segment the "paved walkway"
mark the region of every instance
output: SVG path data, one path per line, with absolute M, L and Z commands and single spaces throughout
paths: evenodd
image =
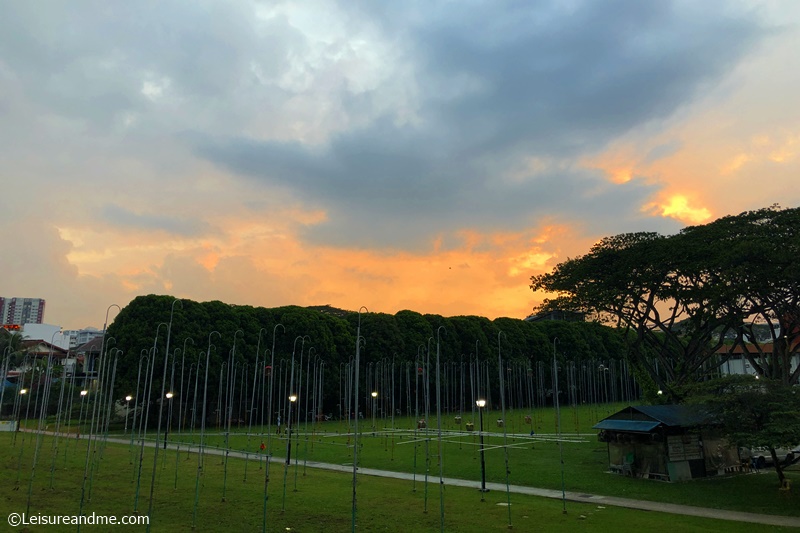
M 556 499 L 565 499 L 569 501 L 597 505 L 612 506 L 717 519 L 777 526 L 800 528 L 800 518 L 795 517 L 759 514 L 675 504 L 572 492 L 547 489 L 515 485 L 509 485 L 508 490 L 513 493 Z M 411 473 L 388 471 L 361 467 L 357 470 L 360 475 L 364 475 L 412 481 L 413 477 Z M 303 466 L 352 474 L 352 465 L 344 465 L 307 461 Z M 452 478 L 443 478 L 443 484 L 478 489 L 481 483 L 476 481 Z M 500 492 L 506 492 L 506 485 L 497 483 L 485 483 L 488 490 Z M 231 451 L 229 457 L 246 458 L 255 459 L 255 454 L 236 451 Z M 204 454 L 224 456 L 224 450 L 206 447 Z M 129 445 L 130 439 L 108 438 L 108 442 Z M 428 483 L 438 483 L 438 476 L 429 476 Z M 285 459 L 272 457 L 271 462 L 283 464 Z M 174 450 L 179 446 L 169 443 L 168 449 Z M 417 474 L 417 480 L 424 483 L 424 477 Z M 147 442 L 146 446 L 153 447 L 155 442 Z M 187 451 L 187 446 L 181 446 L 181 451 Z M 197 451 L 196 446 L 191 453 Z

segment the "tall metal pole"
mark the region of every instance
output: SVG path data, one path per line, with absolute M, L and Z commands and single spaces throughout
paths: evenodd
M 483 409 L 486 404 L 486 400 L 482 399 L 478 399 L 475 403 L 478 407 L 480 424 L 479 425 L 480 456 L 481 472 L 481 486 L 480 490 L 481 494 L 481 501 L 485 501 L 484 493 L 488 491 L 486 487 L 485 454 L 483 428 Z
M 227 470 L 228 459 L 230 452 L 230 442 L 231 422 L 233 415 L 233 407 L 235 388 L 235 377 L 236 373 L 235 362 L 236 335 L 240 332 L 244 335 L 243 330 L 239 329 L 234 333 L 233 346 L 229 354 L 228 375 L 228 387 L 226 396 L 227 400 L 226 417 L 225 449 L 224 462 L 223 490 L 222 501 L 226 502 Z
M 440 530 L 444 533 L 444 491 L 443 468 L 442 437 L 441 408 L 441 401 L 440 362 L 440 332 L 445 328 L 441 325 L 437 330 L 436 372 L 436 387 L 437 409 L 438 453 L 439 473 L 440 513 Z
M 170 320 L 167 329 L 167 334 L 164 359 L 164 366 L 162 375 L 161 390 L 159 397 L 159 412 L 157 424 L 157 432 L 155 440 L 153 467 L 151 481 L 150 494 L 148 510 L 148 521 L 146 531 L 149 533 L 152 522 L 153 498 L 157 468 L 158 450 L 158 443 L 160 435 L 163 412 L 163 406 L 165 397 L 165 393 L 167 370 L 167 364 L 169 353 L 171 334 L 171 328 L 173 320 L 175 304 L 180 302 L 183 308 L 182 300 L 176 298 L 172 303 L 170 315 Z
M 498 334 L 498 367 L 501 405 L 503 425 L 503 438 L 506 482 L 507 494 L 508 520 L 508 529 L 512 528 L 510 493 L 509 480 L 509 461 L 508 454 L 507 431 L 506 405 L 505 398 L 505 390 L 503 364 L 501 353 L 501 335 L 504 334 L 501 330 Z
M 92 423 L 90 425 L 90 430 L 85 463 L 84 476 L 81 492 L 81 496 L 78 515 L 82 514 L 83 506 L 86 493 L 86 482 L 88 478 L 88 475 L 90 456 L 92 445 L 92 428 L 94 421 L 94 415 L 99 401 L 95 400 L 93 407 Z M 100 355 L 102 360 L 105 348 L 109 313 L 112 307 L 117 307 L 118 310 L 122 309 L 116 304 L 112 304 L 108 306 L 104 323 L 103 332 L 101 343 Z M 80 531 L 80 522 L 78 525 L 78 531 Z M 98 375 L 98 380 L 100 380 L 101 376 Z M 103 375 L 102 379 L 106 379 Z
M 209 335 L 208 340 L 208 346 L 206 354 L 205 374 L 204 381 L 201 426 L 198 460 L 198 465 L 196 475 L 195 497 L 193 510 L 191 527 L 195 530 L 197 518 L 197 512 L 199 497 L 199 480 L 202 469 L 202 464 L 204 448 L 204 438 L 207 413 L 208 372 L 210 364 L 210 355 L 212 346 L 211 341 L 212 336 L 215 332 L 220 338 L 220 333 L 216 331 L 212 331 Z
M 553 392 L 556 415 L 557 423 L 557 430 L 560 456 L 561 478 L 562 500 L 563 509 L 562 510 L 563 514 L 567 513 L 566 508 L 565 485 L 564 471 L 563 444 L 561 432 L 560 402 L 559 401 L 558 368 L 556 354 L 556 343 L 558 340 L 557 336 L 553 340 Z
M 297 336 L 294 342 L 292 354 L 290 370 L 289 389 L 290 393 L 289 398 L 290 401 L 288 410 L 288 414 L 286 422 L 287 430 L 287 443 L 286 458 L 284 467 L 283 488 L 282 512 L 285 512 L 286 484 L 288 473 L 288 469 L 290 465 L 291 448 L 292 412 L 292 407 L 297 398 L 295 394 L 292 390 L 294 386 L 294 364 L 296 348 L 296 343 L 299 338 L 304 340 L 304 336 Z M 302 353 L 302 343 L 301 345 L 301 355 Z
M 361 313 L 362 309 L 368 312 L 368 309 L 364 306 L 360 306 L 358 313 L 358 320 L 355 351 L 355 378 L 354 405 L 355 412 L 354 429 L 353 466 L 352 497 L 352 509 L 351 532 L 355 533 L 356 527 L 357 501 L 357 476 L 358 454 L 358 442 L 359 438 L 358 427 L 358 407 L 359 385 L 360 351 L 361 335 L 360 337 L 361 317 Z
M 267 457 L 265 471 L 264 489 L 263 493 L 262 526 L 262 533 L 266 533 L 267 515 L 268 488 L 270 477 L 270 466 L 272 450 L 272 433 L 271 429 L 274 376 L 274 361 L 276 333 L 278 326 L 282 327 L 285 334 L 285 327 L 279 323 L 273 327 L 273 338 L 270 367 L 270 380 L 268 392 L 269 396 L 267 412 L 267 425 L 268 429 L 267 438 Z M 263 396 L 262 396 L 262 417 L 264 409 Z M 263 417 L 262 419 L 262 431 L 263 429 Z
M 181 363 L 181 380 L 178 404 L 178 408 L 179 422 L 178 427 L 179 431 L 183 431 L 185 427 L 185 409 L 181 409 L 182 404 L 186 404 L 183 391 L 184 377 L 184 364 L 186 348 L 186 342 L 190 339 L 195 346 L 195 341 L 191 337 L 187 337 L 184 341 L 183 345 Z M 187 396 L 189 386 L 187 382 Z M 191 374 L 188 379 L 191 380 Z

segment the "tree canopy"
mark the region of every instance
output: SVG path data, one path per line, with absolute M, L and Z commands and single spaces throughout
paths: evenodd
M 794 449 L 800 441 L 800 396 L 795 389 L 776 380 L 764 379 L 757 379 L 752 376 L 730 376 L 698 384 L 687 389 L 691 403 L 701 403 L 710 413 L 729 442 L 740 447 L 767 449 L 772 457 L 774 467 L 781 483 L 784 478 L 782 462 L 784 458 L 776 455 L 776 448 Z
M 649 374 L 657 386 L 675 399 L 681 386 L 711 374 L 719 364 L 718 351 L 728 337 L 743 345 L 753 367 L 761 375 L 789 384 L 798 382 L 798 368 L 791 369 L 791 360 L 800 347 L 800 272 L 797 259 L 800 248 L 800 209 L 783 209 L 774 206 L 722 218 L 706 225 L 688 227 L 671 237 L 652 233 L 629 233 L 603 238 L 584 255 L 559 263 L 552 272 L 531 277 L 531 289 L 555 294 L 537 307 L 538 312 L 562 310 L 586 313 L 599 321 L 615 324 L 625 331 L 633 362 Z M 766 323 L 775 325 L 771 347 L 754 344 L 753 324 Z
M 108 345 L 123 352 L 118 361 L 115 390 L 123 397 L 136 389 L 140 361 L 155 349 L 154 391 L 159 389 L 165 359 L 166 333 L 174 302 L 169 353 L 176 362 L 176 374 L 183 362 L 185 375 L 199 361 L 204 365 L 209 349 L 209 402 L 216 402 L 216 388 L 224 363 L 228 363 L 235 341 L 236 349 L 233 364 L 252 373 L 257 357 L 259 366 L 270 360 L 274 334 L 275 366 L 291 357 L 293 351 L 299 359 L 302 346 L 307 356 L 313 346 L 315 356 L 324 361 L 327 369 L 325 376 L 326 404 L 336 405 L 340 369 L 354 356 L 356 327 L 359 317 L 355 312 L 330 313 L 320 309 L 291 306 L 268 308 L 231 305 L 217 301 L 199 303 L 161 295 L 139 296 L 119 312 L 108 329 Z M 611 361 L 623 358 L 624 344 L 619 333 L 608 327 L 590 323 L 549 321 L 529 322 L 520 319 L 500 318 L 493 321 L 477 316 L 442 317 L 403 310 L 393 315 L 382 313 L 365 313 L 361 315 L 361 331 L 364 341 L 361 357 L 362 366 L 388 360 L 399 364 L 413 364 L 418 354 L 425 356 L 428 348 L 435 352 L 437 331 L 442 327 L 440 338 L 442 363 L 454 365 L 475 359 L 487 364 L 491 376 L 497 376 L 498 355 L 515 365 L 533 369 L 537 361 L 550 365 L 553 339 L 558 336 L 558 353 L 572 361 Z M 498 397 L 497 391 L 488 391 Z

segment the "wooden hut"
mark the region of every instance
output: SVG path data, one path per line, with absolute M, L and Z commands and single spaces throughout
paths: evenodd
M 647 406 L 630 406 L 602 420 L 593 427 L 599 430 L 598 439 L 608 444 L 609 471 L 633 477 L 671 481 L 680 481 L 720 474 L 737 470 L 741 464 L 737 449 L 720 436 L 716 426 L 701 406 L 683 405 L 651 405 Z

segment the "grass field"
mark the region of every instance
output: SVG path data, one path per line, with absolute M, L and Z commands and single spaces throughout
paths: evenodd
M 609 406 L 603 411 L 585 408 L 577 412 L 571 409 L 562 409 L 563 448 L 565 489 L 569 491 L 779 515 L 800 516 L 800 499 L 794 490 L 789 495 L 779 490 L 777 475 L 769 468 L 757 473 L 709 478 L 677 483 L 628 478 L 608 473 L 607 445 L 597 441 L 596 431 L 590 428 L 598 420 L 623 406 Z M 427 467 L 430 476 L 439 477 L 437 435 L 434 419 L 427 435 L 422 431 L 414 432 L 414 421 L 404 417 L 395 419 L 393 432 L 390 420 L 376 420 L 376 436 L 372 437 L 372 419 L 359 421 L 362 433 L 359 465 L 368 468 L 424 474 Z M 509 484 L 561 490 L 561 463 L 552 410 L 543 410 L 532 418 L 532 425 L 525 424 L 524 417 L 527 413 L 507 413 Z M 346 422 L 334 421 L 299 426 L 294 434 L 292 455 L 302 468 L 303 460 L 352 465 L 352 440 Z M 455 422 L 455 415 L 443 417 L 443 456 L 445 477 L 480 480 L 479 440 L 476 434 L 464 430 L 471 413 L 464 413 L 460 427 Z M 503 428 L 497 427 L 498 412 L 484 415 L 484 430 L 490 433 L 486 438 L 486 477 L 489 482 L 506 483 Z M 261 434 L 246 436 L 247 428 L 233 429 L 228 441 L 231 448 L 257 454 L 261 443 Z M 273 456 L 286 457 L 286 433 L 272 436 Z M 225 449 L 225 435 L 212 427 L 206 445 Z M 197 435 L 172 433 L 170 442 L 184 442 L 184 447 L 200 441 Z M 785 472 L 789 478 L 800 484 L 800 468 L 796 465 Z M 528 436 L 533 425 L 534 437 Z
M 562 411 L 565 489 L 572 491 L 762 513 L 798 516 L 800 499 L 793 493 L 779 492 L 774 471 L 672 484 L 607 474 L 606 444 L 599 443 L 590 427 L 604 413 L 576 412 Z M 437 531 L 440 526 L 439 472 L 436 429 L 414 435 L 412 420 L 396 418 L 393 433 L 390 420 L 376 420 L 374 437 L 371 420 L 361 420 L 359 464 L 364 467 L 413 473 L 415 453 L 417 482 L 358 476 L 358 531 Z M 284 465 L 271 464 L 267 506 L 267 531 L 350 531 L 353 476 L 304 467 L 304 461 L 353 464 L 346 422 L 326 422 L 299 426 L 294 434 L 291 465 L 284 480 Z M 30 493 L 30 514 L 78 514 L 87 454 L 86 439 L 59 439 L 55 457 L 52 437 L 42 437 L 32 484 L 31 473 L 37 438 L 32 434 L 18 433 L 14 444 L 12 434 L 0 434 L 3 451 L 0 475 L 4 505 L 8 512 L 26 512 Z M 228 438 L 231 448 L 251 453 L 251 460 L 229 459 L 207 455 L 199 485 L 198 511 L 195 531 L 262 531 L 266 463 L 259 454 L 262 437 L 257 428 L 248 438 L 243 427 Z M 567 514 L 562 514 L 562 501 L 511 494 L 510 520 L 515 530 L 526 531 L 619 530 L 676 528 L 681 531 L 770 531 L 776 528 L 567 502 Z M 152 531 L 191 531 L 197 475 L 197 456 L 186 452 L 197 434 L 172 430 L 168 440 L 181 450 L 160 450 L 154 485 Z M 508 438 L 509 480 L 510 484 L 561 489 L 560 447 L 551 439 L 555 426 L 551 413 L 543 412 L 533 418 L 534 439 L 521 413 L 507 415 L 507 429 L 521 436 Z M 135 504 L 137 468 L 141 448 L 109 443 L 89 459 L 97 459 L 95 473 L 88 479 L 83 512 L 116 515 L 131 514 Z M 444 531 L 507 531 L 509 516 L 505 492 L 491 491 L 481 503 L 478 490 L 447 486 L 444 491 Z M 480 480 L 478 437 L 456 424 L 454 415 L 443 417 L 443 476 Z M 501 430 L 496 424 L 497 414 L 486 413 L 484 429 L 494 432 L 487 440 L 487 481 L 505 483 L 505 455 Z M 153 450 L 145 447 L 139 489 L 138 510 L 147 515 L 153 467 Z M 268 440 L 275 456 L 286 457 L 286 435 L 274 435 Z M 208 446 L 224 447 L 225 435 L 209 427 Z M 75 531 L 76 527 L 31 526 L 28 531 Z M 427 467 L 429 478 L 427 496 L 422 482 Z M 124 526 L 131 531 L 144 531 L 143 526 Z M 789 478 L 800 479 L 796 470 L 789 470 Z M 85 526 L 85 530 L 106 530 L 99 526 Z M 472 416 L 464 413 L 462 427 Z

